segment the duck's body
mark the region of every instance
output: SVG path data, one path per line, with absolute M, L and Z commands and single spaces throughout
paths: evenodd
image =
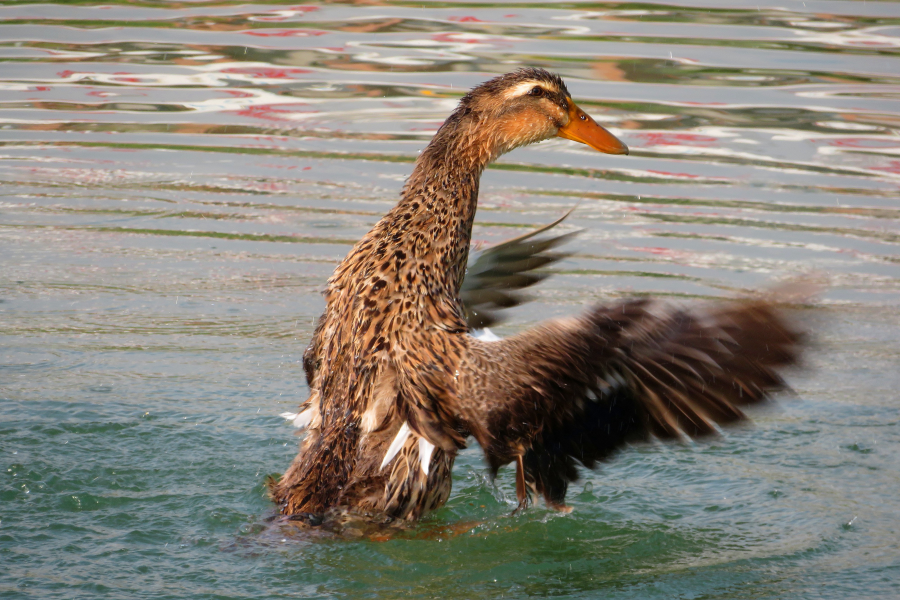
M 515 461 L 520 502 L 527 500 L 530 490 L 541 493 L 550 505 L 562 508 L 567 484 L 576 478 L 575 460 L 589 467 L 628 440 L 653 434 L 663 437 L 712 432 L 714 422 L 730 422 L 743 416 L 736 405 L 757 401 L 782 382 L 773 369 L 795 360 L 797 339 L 767 303 L 728 304 L 699 315 L 657 309 L 644 299 L 596 308 L 580 318 L 555 321 L 501 342 L 486 342 L 470 337 L 460 294 L 468 254 L 481 172 L 495 157 L 518 146 L 558 135 L 581 141 L 603 151 L 621 153 L 628 150 L 575 106 L 561 80 L 545 71 L 529 69 L 496 78 L 469 93 L 420 156 L 396 206 L 352 249 L 327 283 L 327 306 L 303 359 L 311 394 L 302 412 L 308 431 L 297 458 L 272 491 L 284 515 L 349 511 L 369 517 L 414 520 L 448 500 L 454 456 L 471 434 L 480 443 L 493 470 Z

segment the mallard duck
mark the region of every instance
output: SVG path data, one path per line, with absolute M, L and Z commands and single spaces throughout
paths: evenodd
M 308 430 L 295 460 L 270 491 L 282 514 L 317 522 L 338 514 L 355 514 L 365 519 L 413 521 L 447 502 L 455 457 L 471 437 L 478 441 L 493 475 L 504 465 L 515 464 L 517 498 L 523 507 L 539 494 L 551 508 L 564 511 L 567 486 L 578 478 L 578 465 L 591 469 L 627 443 L 654 436 L 663 439 L 710 434 L 744 416 L 740 406 L 758 402 L 785 385 L 777 370 L 796 361 L 801 339 L 768 300 L 723 302 L 691 311 L 640 298 L 595 306 L 580 316 L 554 320 L 501 341 L 483 341 L 471 336 L 461 295 L 482 171 L 497 157 L 517 147 L 557 136 L 578 142 L 604 153 L 628 154 L 627 147 L 574 103 L 561 77 L 540 69 L 527 68 L 491 79 L 468 92 L 419 157 L 397 203 L 352 249 L 330 277 L 325 293 L 327 305 L 302 360 L 311 394 L 294 421 Z

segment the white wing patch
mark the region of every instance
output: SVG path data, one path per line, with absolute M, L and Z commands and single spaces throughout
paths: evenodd
M 495 342 L 503 340 L 486 327 L 479 330 L 475 330 L 472 332 L 472 336 L 481 341 L 486 342 Z
M 412 434 L 407 422 L 404 422 L 389 447 L 383 459 L 379 469 L 382 469 L 392 461 L 403 447 Z M 429 474 L 431 459 L 435 446 L 425 438 L 416 434 L 415 436 L 418 440 L 419 460 L 421 469 L 427 478 Z
M 404 422 L 390 445 L 380 466 L 379 469 L 383 469 L 386 465 L 390 463 L 403 446 L 410 435 L 411 432 L 407 422 Z
M 420 467 L 427 478 L 429 472 L 431 456 L 435 446 L 423 437 L 419 437 L 418 443 L 419 447 Z
M 299 413 L 284 412 L 279 415 L 286 420 L 291 422 L 294 427 L 300 429 L 305 429 L 309 424 L 312 418 L 312 409 L 311 407 Z

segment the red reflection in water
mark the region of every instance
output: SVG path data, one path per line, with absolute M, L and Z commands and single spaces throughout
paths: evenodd
M 285 9 L 286 11 L 303 13 L 314 12 L 319 10 L 319 6 L 305 5 L 298 5 L 296 6 L 292 6 Z
M 692 179 L 699 178 L 702 176 L 688 173 L 679 173 L 649 169 L 648 168 L 647 172 L 663 175 L 673 177 L 688 178 Z
M 264 30 L 246 30 L 239 33 L 259 37 L 316 37 L 325 35 L 329 33 L 328 31 L 303 29 L 266 29 Z
M 113 81 L 128 83 L 141 83 L 142 79 L 141 77 L 129 72 L 116 72 L 111 75 L 115 76 L 110 80 Z
M 487 39 L 469 38 L 463 37 L 463 35 L 458 33 L 451 33 L 443 32 L 430 37 L 434 41 L 457 44 L 463 43 L 464 44 L 486 43 Z
M 640 133 L 636 136 L 646 139 L 649 145 L 670 145 L 675 146 L 690 145 L 709 146 L 718 141 L 716 137 L 695 134 L 681 133 L 657 133 L 649 132 L 647 133 Z
M 293 104 L 271 104 L 253 105 L 237 111 L 228 111 L 243 116 L 272 121 L 289 121 L 290 119 L 278 115 L 288 115 L 303 112 L 307 113 L 310 112 L 316 113 L 320 111 L 303 111 L 297 110 L 297 106 L 305 106 L 301 103 L 295 103 Z
M 860 137 L 846 137 L 848 138 L 826 139 L 815 139 L 810 141 L 817 142 L 823 142 L 829 145 L 840 147 L 855 148 L 889 148 L 900 147 L 900 140 L 879 139 Z
M 313 72 L 307 69 L 291 68 L 252 67 L 232 67 L 234 68 L 222 69 L 223 73 L 248 75 L 252 78 L 265 78 L 288 79 L 293 75 L 307 74 Z
M 230 89 L 232 90 L 220 90 L 227 95 L 238 98 L 245 98 L 252 97 L 253 94 L 245 91 Z
M 887 172 L 896 174 L 900 174 L 900 160 L 891 160 L 887 166 L 879 167 L 872 167 L 872 170 Z

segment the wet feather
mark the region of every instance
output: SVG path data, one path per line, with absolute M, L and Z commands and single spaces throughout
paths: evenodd
M 556 223 L 481 254 L 464 285 L 481 172 L 492 160 L 511 149 L 559 134 L 571 124 L 574 104 L 561 78 L 540 69 L 525 69 L 487 81 L 465 96 L 418 158 L 397 205 L 358 242 L 328 280 L 325 307 L 303 359 L 311 399 L 291 419 L 308 429 L 297 457 L 271 491 L 284 515 L 354 512 L 366 518 L 414 520 L 447 502 L 454 459 L 471 437 L 478 441 L 492 472 L 514 463 L 520 507 L 540 494 L 549 506 L 564 511 L 567 486 L 579 477 L 579 467 L 593 468 L 628 444 L 654 437 L 666 439 L 715 434 L 719 425 L 743 419 L 742 406 L 760 402 L 785 385 L 778 370 L 796 362 L 804 339 L 776 307 L 777 297 L 714 303 L 683 310 L 642 298 L 595 306 L 579 317 L 554 320 L 509 338 L 476 339 L 470 330 L 494 323 L 500 308 L 522 302 L 517 290 L 535 283 L 546 275 L 530 272 L 566 256 L 553 250 L 571 234 L 539 238 Z M 798 292 L 789 286 L 782 295 Z

